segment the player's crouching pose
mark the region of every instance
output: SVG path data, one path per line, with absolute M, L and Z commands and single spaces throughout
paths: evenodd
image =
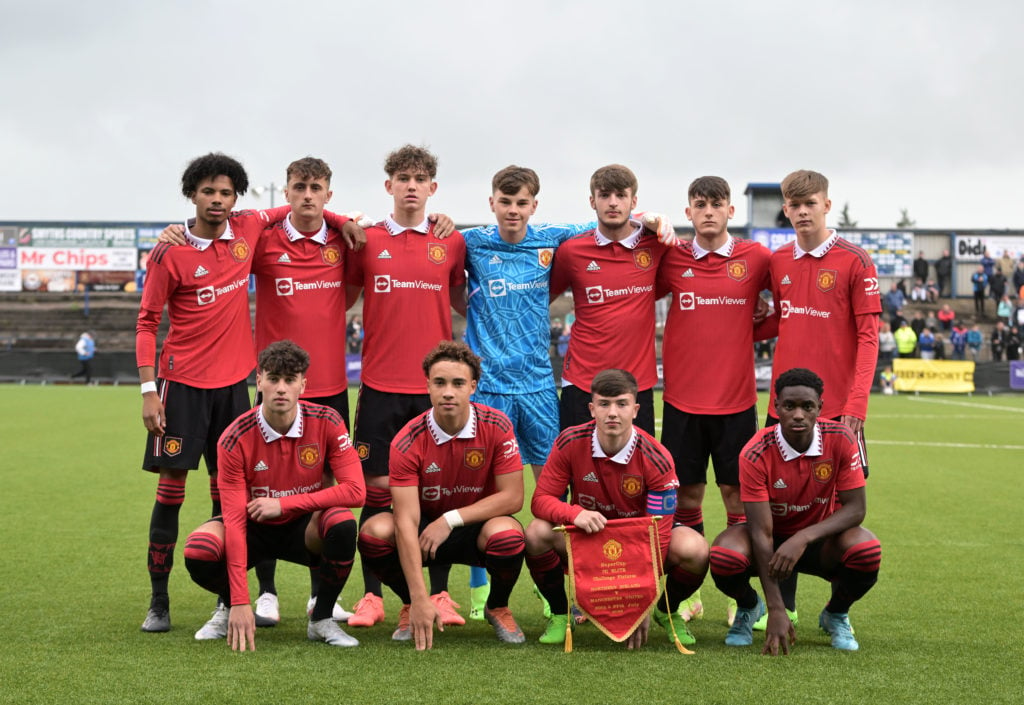
M 799 367 L 780 374 L 775 383 L 775 408 L 780 424 L 761 430 L 743 449 L 740 459 L 740 492 L 748 523 L 731 526 L 717 537 L 711 550 L 711 572 L 717 587 L 739 603 L 735 621 L 726 638 L 726 645 L 750 646 L 754 623 L 768 610 L 764 654 L 788 653 L 796 633 L 783 604 L 779 583 L 795 572 L 816 575 L 832 582 L 832 597 L 819 616 L 819 626 L 830 635 L 833 648 L 852 651 L 859 648 L 848 619 L 849 607 L 875 585 L 881 561 L 881 545 L 876 536 L 860 525 L 866 513 L 865 484 L 856 437 L 845 423 L 817 419 L 822 407 L 823 382 L 814 372 Z M 748 579 L 755 569 L 761 581 L 765 602 L 753 590 Z
M 700 586 L 708 570 L 708 546 L 702 535 L 687 526 L 672 526 L 678 483 L 671 455 L 655 438 L 633 424 L 639 412 L 637 379 L 624 370 L 612 369 L 599 372 L 592 380 L 591 422 L 566 429 L 557 439 L 533 495 L 532 512 L 536 518 L 527 528 L 527 563 L 535 583 L 551 606 L 551 618 L 539 642 L 553 644 L 565 642 L 569 608 L 564 586 L 563 567 L 566 560 L 565 538 L 553 530 L 555 525 L 572 524 L 591 534 L 604 528 L 609 519 L 644 515 L 661 515 L 661 544 L 668 587 L 654 614 L 654 620 L 668 632 L 669 642 L 696 643 L 682 619 L 672 623 L 667 616 Z M 650 620 L 645 620 L 625 642 L 630 650 L 645 644 Z M 572 493 L 572 504 L 563 501 L 567 487 Z
M 336 410 L 299 400 L 305 386 L 309 355 L 291 341 L 278 341 L 263 349 L 258 358 L 257 384 L 262 397 L 261 405 L 244 413 L 226 429 L 218 444 L 219 471 L 218 480 L 223 512 L 195 530 L 187 539 L 184 555 L 192 580 L 223 599 L 213 617 L 196 634 L 197 639 L 227 638 L 232 650 L 255 649 L 255 618 L 250 602 L 246 569 L 267 558 L 282 559 L 309 566 L 319 562 L 320 586 L 307 628 L 308 638 L 337 646 L 358 646 L 358 641 L 347 634 L 331 619 L 332 611 L 351 570 L 356 548 L 356 523 L 350 507 L 362 506 L 366 495 L 359 459 L 351 444 L 347 428 Z M 325 463 L 338 484 L 323 488 Z
M 510 420 L 501 412 L 469 401 L 480 378 L 480 359 L 464 344 L 444 340 L 422 361 L 432 408 L 411 420 L 395 437 L 390 450 L 389 481 L 395 513 L 377 514 L 365 522 L 359 534 L 359 549 L 367 567 L 400 597 L 403 605 L 393 640 L 414 640 L 417 651 L 432 648 L 434 622 L 443 630 L 440 611 L 428 594 L 421 568 L 432 563 L 485 566 L 492 582 L 484 613 L 502 643 L 521 643 L 525 640 L 508 607 L 509 596 L 522 568 L 525 540 L 522 526 L 511 516 L 522 508 L 524 493 L 521 460 Z

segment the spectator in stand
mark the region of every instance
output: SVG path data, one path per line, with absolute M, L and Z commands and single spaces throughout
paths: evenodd
M 940 295 L 939 288 L 934 280 L 928 280 L 925 286 L 927 302 L 932 303 L 936 303 Z
M 998 303 L 1006 293 L 1006 289 L 1007 281 L 1002 272 L 997 269 L 989 278 L 989 292 L 990 296 L 998 307 Z
M 925 259 L 923 251 L 919 251 L 919 255 L 913 262 L 912 270 L 915 278 L 920 280 L 922 283 L 928 280 L 929 266 L 929 262 Z
M 364 334 L 361 316 L 357 315 L 353 315 L 348 324 L 346 329 L 347 349 L 350 354 L 361 354 Z
M 927 293 L 923 279 L 919 278 L 915 278 L 914 284 L 911 290 L 910 299 L 915 302 L 927 302 Z
M 990 341 L 992 356 L 992 360 L 997 362 L 1002 361 L 1009 343 L 1009 330 L 1001 319 L 993 329 L 990 336 Z
M 903 308 L 906 302 L 906 298 L 903 292 L 899 288 L 897 284 L 893 283 L 889 291 L 884 298 L 884 303 L 886 311 L 892 314 Z
M 966 338 L 967 332 L 964 326 L 959 321 L 954 321 L 950 340 L 953 350 L 952 358 L 955 360 L 965 360 Z
M 925 327 L 930 329 L 934 332 L 938 331 L 939 327 L 939 322 L 936 315 L 938 311 L 932 310 L 927 310 L 925 318 Z
M 909 322 L 905 317 L 903 313 L 902 309 L 897 309 L 894 313 L 890 315 L 890 324 L 893 330 L 894 331 L 898 330 L 901 325 L 905 322 Z
M 1009 294 L 1004 294 L 998 302 L 996 312 L 999 319 L 1005 321 L 1008 327 L 1014 324 L 1013 318 L 1014 316 L 1014 306 L 1010 298 Z
M 983 334 L 981 332 L 979 327 L 976 323 L 966 334 L 966 338 L 967 348 L 973 360 L 978 361 L 984 340 Z
M 895 388 L 894 386 L 897 376 L 892 369 L 892 367 L 887 365 L 880 375 L 880 386 L 884 395 L 895 395 Z
M 1016 361 L 1020 359 L 1022 342 L 1019 329 L 1013 325 L 1009 330 L 1007 342 L 1006 356 L 1008 361 Z
M 92 383 L 92 361 L 95 355 L 96 346 L 92 335 L 88 332 L 83 332 L 80 336 L 75 345 L 75 350 L 80 365 L 80 369 L 72 375 L 72 378 L 84 377 L 86 386 Z
M 914 312 L 911 322 L 910 320 L 910 326 L 918 339 L 926 327 L 925 320 L 923 314 L 920 310 Z
M 979 265 L 975 273 L 971 277 L 973 288 L 975 315 L 984 316 L 984 309 L 986 289 L 988 281 L 988 277 L 985 272 L 983 265 Z
M 1015 268 L 1015 261 L 1009 250 L 1004 250 L 998 262 L 998 267 L 1002 274 L 1008 281 L 1012 280 Z
M 1024 259 L 1018 262 L 1012 274 L 1013 292 L 1019 299 L 1024 296 L 1021 292 L 1024 287 Z
M 995 261 L 991 256 L 988 249 L 986 248 L 981 259 L 981 265 L 986 276 L 990 278 L 993 274 L 995 270 Z
M 945 341 L 942 335 L 938 333 L 935 334 L 934 355 L 934 360 L 946 360 Z
M 879 327 L 879 361 L 883 366 L 890 364 L 895 355 L 896 349 L 896 341 L 889 323 L 881 321 Z
M 900 359 L 901 358 L 914 358 L 917 345 L 917 336 L 907 321 L 904 320 L 894 334 Z
M 947 332 L 951 331 L 956 316 L 949 304 L 944 304 L 938 312 L 936 316 L 943 330 Z
M 951 278 L 953 266 L 949 250 L 943 250 L 943 256 L 934 263 L 940 297 L 947 297 L 951 293 L 948 288 Z
M 557 348 L 559 339 L 565 330 L 561 319 L 556 317 L 557 318 L 552 319 L 550 326 L 550 354 L 557 354 Z
M 935 343 L 936 341 L 934 333 L 928 328 L 924 328 L 918 338 L 917 344 L 918 344 L 919 355 L 922 360 L 931 360 L 935 359 Z

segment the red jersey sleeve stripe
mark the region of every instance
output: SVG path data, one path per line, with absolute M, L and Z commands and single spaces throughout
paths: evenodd
M 568 445 L 574 441 L 584 437 L 590 436 L 593 432 L 594 426 L 594 422 L 589 422 L 585 424 L 568 428 L 560 434 L 556 440 L 555 445 L 559 450 L 563 450 Z
M 840 237 L 836 242 L 834 246 L 837 250 L 840 249 L 850 253 L 857 257 L 862 267 L 870 267 L 873 263 L 870 257 L 864 249 Z
M 403 453 L 408 451 L 418 437 L 427 431 L 426 415 L 424 415 L 411 422 L 406 428 L 406 433 L 395 438 L 393 442 L 395 450 Z
M 161 263 L 166 254 L 174 246 L 167 243 L 158 243 L 150 252 L 149 259 L 154 262 Z
M 250 410 L 238 418 L 227 428 L 222 436 L 220 443 L 221 447 L 228 451 L 232 450 L 239 441 L 241 437 L 251 430 L 258 422 L 256 415 L 259 411 L 259 407 Z

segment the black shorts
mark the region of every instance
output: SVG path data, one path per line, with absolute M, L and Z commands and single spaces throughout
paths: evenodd
M 302 398 L 302 400 L 308 402 L 326 406 L 335 410 L 341 415 L 347 429 L 351 429 L 349 414 L 349 406 L 348 393 L 347 389 L 335 395 L 319 397 Z M 262 394 L 257 390 L 254 398 L 253 407 L 258 406 L 262 400 Z
M 864 431 L 864 426 L 855 435 L 858 449 L 861 461 L 861 464 L 864 477 L 867 479 L 869 475 L 868 458 L 866 447 L 866 441 Z M 767 414 L 765 426 L 767 428 L 779 424 L 779 419 Z M 833 421 L 841 422 L 841 417 L 835 417 Z
M 158 379 L 158 392 L 163 403 L 166 417 L 165 432 L 161 438 L 149 432 L 142 469 L 157 473 L 160 469 L 191 470 L 198 469 L 200 458 L 205 458 L 208 473 L 215 476 L 217 469 L 217 444 L 222 433 L 235 419 L 250 408 L 247 382 L 243 380 L 230 386 L 213 389 L 202 389 L 176 382 Z
M 457 564 L 475 566 L 483 566 L 485 562 L 485 553 L 477 547 L 478 541 L 484 522 L 454 528 L 447 540 L 438 547 L 435 558 L 424 560 L 423 565 L 448 565 Z M 420 524 L 420 533 L 431 522 L 423 518 Z
M 307 566 L 314 566 L 319 564 L 319 555 L 311 554 L 306 546 L 306 529 L 313 514 L 306 514 L 283 524 L 269 524 L 247 521 L 246 528 L 247 556 L 247 569 L 268 559 L 279 559 Z M 212 519 L 223 524 L 223 517 L 219 515 Z
M 591 394 L 573 385 L 568 385 L 561 388 L 559 403 L 559 418 L 560 430 L 564 430 L 572 426 L 588 423 L 592 418 L 589 406 L 592 399 Z M 639 408 L 638 415 L 633 424 L 650 434 L 655 435 L 655 424 L 653 394 L 653 389 L 639 391 L 637 397 Z
M 743 447 L 758 432 L 756 405 L 737 413 L 720 415 L 694 414 L 679 410 L 666 401 L 663 412 L 663 426 L 661 442 L 670 452 L 675 463 L 677 476 L 681 485 L 706 484 L 708 460 L 713 461 L 716 485 L 739 486 L 739 454 Z
M 431 407 L 429 394 L 407 394 L 383 392 L 371 388 L 364 384 L 360 388 L 355 415 L 354 446 L 362 463 L 363 474 L 374 476 L 387 476 L 390 444 L 399 431 L 411 420 Z

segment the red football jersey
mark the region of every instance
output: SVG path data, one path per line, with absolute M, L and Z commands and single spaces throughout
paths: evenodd
M 810 369 L 820 376 L 824 383 L 822 417 L 831 419 L 846 415 L 866 419 L 868 399 L 877 361 L 877 315 L 882 311 L 876 267 L 863 249 L 839 237 L 833 231 L 831 238 L 813 252 L 796 257 L 795 242 L 787 244 L 772 254 L 771 263 L 772 288 L 778 324 L 778 339 L 775 350 L 769 412 L 774 413 L 774 381 L 782 372 L 798 367 Z
M 495 476 L 515 472 L 521 472 L 523 466 L 511 422 L 502 412 L 473 402 L 470 420 L 460 433 L 453 437 L 448 436 L 433 420 L 433 409 L 428 410 L 405 425 L 391 444 L 389 464 L 389 484 L 393 487 L 420 487 L 421 521 L 432 521 L 450 510 L 465 507 L 495 492 Z
M 770 287 L 770 251 L 759 243 L 731 238 L 719 251 L 696 253 L 691 243 L 666 251 L 659 270 L 659 292 L 669 291 L 672 295 L 663 340 L 664 400 L 676 408 L 691 414 L 734 414 L 756 405 L 757 395 L 754 373 L 753 318 L 760 292 Z
M 799 454 L 786 443 L 779 424 L 762 429 L 746 445 L 740 453 L 740 499 L 744 502 L 769 502 L 773 518 L 773 533 L 778 536 L 791 536 L 802 529 L 820 522 L 832 514 L 835 507 L 835 493 L 865 486 L 857 442 L 849 428 L 840 422 L 819 419 L 811 446 L 805 453 Z
M 571 524 L 583 509 L 596 511 L 611 519 L 648 515 L 648 493 L 672 490 L 673 495 L 666 509 L 671 513 L 675 505 L 674 491 L 679 486 L 672 457 L 667 450 L 649 434 L 634 426 L 634 433 L 629 443 L 613 458 L 606 457 L 600 449 L 596 435 L 596 421 L 565 429 L 558 437 L 542 471 L 533 495 L 531 510 L 534 516 L 556 525 Z M 659 529 L 664 543 L 672 528 L 671 515 L 660 521 Z M 571 493 L 571 503 L 564 502 L 561 498 L 568 488 Z
M 218 479 L 225 530 L 225 546 L 232 605 L 250 603 L 246 573 L 247 557 L 246 529 L 249 519 L 246 508 L 251 499 L 266 497 L 280 499 L 283 516 L 267 524 L 282 524 L 314 511 L 331 507 L 361 507 L 365 499 L 365 487 L 360 461 L 351 443 L 348 431 L 339 414 L 334 409 L 301 401 L 295 423 L 285 435 L 277 434 L 263 419 L 260 406 L 248 411 L 233 422 L 221 436 L 218 446 Z M 337 484 L 326 488 L 322 487 L 326 462 Z
M 571 329 L 568 349 L 564 359 L 562 379 L 589 393 L 593 377 L 599 372 L 612 367 L 627 370 L 636 377 L 640 391 L 652 388 L 657 383 L 654 300 L 658 266 L 666 249 L 653 233 L 638 228 L 637 232 L 622 242 L 610 242 L 596 231 L 588 231 L 563 243 L 556 252 L 551 277 L 551 292 L 556 295 L 571 287 L 576 317 Z
M 224 236 L 211 242 L 189 237 L 190 244 L 182 246 L 159 244 L 153 249 L 148 261 L 137 326 L 136 353 L 138 367 L 156 365 L 158 377 L 196 387 L 209 389 L 228 386 L 246 378 L 256 365 L 248 296 L 248 281 L 257 241 L 264 227 L 287 216 L 290 206 L 267 211 L 241 211 L 230 214 Z M 170 329 L 162 347 L 158 365 L 155 360 L 157 331 L 165 304 L 170 318 Z
M 291 339 L 310 354 L 310 364 L 304 398 L 332 396 L 347 389 L 345 291 L 343 276 L 347 248 L 339 231 L 324 225 L 316 235 L 308 237 L 298 232 L 287 219 L 267 229 L 257 244 L 253 270 L 257 280 L 255 337 L 257 352 L 277 340 Z
M 363 287 L 363 312 L 365 336 L 363 342 L 362 381 L 375 390 L 402 394 L 424 394 L 426 387 L 422 367 L 423 358 L 442 340 L 452 340 L 451 292 L 465 286 L 465 243 L 460 233 L 455 232 L 441 240 L 433 235 L 433 224 L 426 233 L 415 229 L 402 229 L 389 219 L 366 230 L 367 244 L 361 251 L 346 255 L 346 283 Z

